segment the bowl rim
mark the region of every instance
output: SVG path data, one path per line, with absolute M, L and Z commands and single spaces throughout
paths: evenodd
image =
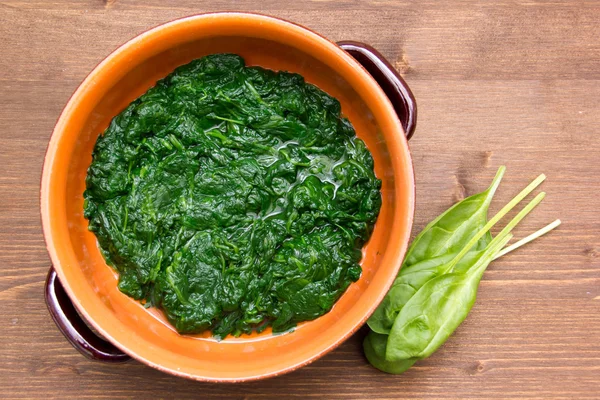
M 407 249 L 414 217 L 416 189 L 412 158 L 402 126 L 389 99 L 365 68 L 335 43 L 318 33 L 306 27 L 284 19 L 259 13 L 226 11 L 196 14 L 179 18 L 157 25 L 142 32 L 119 46 L 96 65 L 72 94 L 58 118 L 49 141 L 43 163 L 40 190 L 40 203 L 42 228 L 47 250 L 58 277 L 71 301 L 84 320 L 100 333 L 104 338 L 134 359 L 153 368 L 175 376 L 206 382 L 242 382 L 253 381 L 281 375 L 293 371 L 314 361 L 333 350 L 345 341 L 361 327 L 375 310 L 391 286 L 401 265 Z M 367 82 L 372 90 L 377 91 L 377 96 L 387 113 L 393 115 L 398 135 L 398 142 L 404 157 L 403 168 L 409 168 L 403 176 L 409 180 L 404 184 L 407 188 L 407 208 L 404 224 L 407 228 L 403 240 L 399 240 L 398 258 L 394 273 L 388 276 L 382 289 L 369 307 L 369 311 L 348 330 L 327 347 L 310 355 L 302 361 L 266 373 L 250 374 L 238 377 L 223 377 L 203 376 L 189 373 L 170 368 L 148 359 L 132 350 L 115 338 L 93 318 L 76 296 L 66 277 L 53 239 L 50 219 L 52 212 L 49 206 L 49 194 L 52 186 L 53 166 L 59 139 L 64 132 L 66 122 L 75 110 L 80 99 L 94 84 L 95 77 L 101 73 L 105 67 L 141 42 L 154 36 L 159 36 L 167 29 L 186 23 L 201 23 L 205 19 L 222 17 L 253 19 L 257 22 L 279 25 L 289 29 L 294 29 L 310 36 L 316 42 L 352 66 L 355 73 L 362 75 L 360 79 Z

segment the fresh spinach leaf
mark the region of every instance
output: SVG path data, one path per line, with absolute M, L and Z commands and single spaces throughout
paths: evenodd
M 490 186 L 484 191 L 469 197 L 457 203 L 425 227 L 421 233 L 415 238 L 408 251 L 400 271 L 389 292 L 368 321 L 368 325 L 374 332 L 388 335 L 396 317 L 406 302 L 428 281 L 444 272 L 467 241 L 468 241 L 487 224 L 487 212 L 492 199 L 501 181 L 505 171 L 505 167 L 500 167 Z M 491 240 L 491 234 L 487 231 L 473 251 L 486 246 Z
M 467 316 L 476 298 L 478 284 L 484 271 L 497 253 L 510 240 L 511 234 L 506 236 L 489 246 L 466 271 L 457 273 L 453 272 L 436 277 L 427 282 L 405 305 L 396 318 L 387 342 L 385 360 L 391 362 L 417 358 L 421 359 L 429 356 L 447 339 Z
M 388 340 L 388 336 L 371 331 L 364 339 L 363 346 L 366 358 L 373 366 L 382 371 L 392 374 L 401 374 L 411 367 L 419 358 L 412 358 L 395 361 L 388 361 L 386 358 L 386 349 Z
M 466 242 L 470 240 L 487 222 L 487 212 L 496 191 L 500 184 L 505 172 L 506 167 L 500 166 L 490 186 L 484 191 L 464 199 L 453 206 L 427 225 L 413 241 L 406 255 L 403 267 L 407 268 L 419 262 L 448 254 L 454 254 L 461 250 Z M 481 241 L 479 248 L 484 248 L 491 240 L 491 234 L 486 233 L 485 240 Z
M 543 181 L 546 176 L 540 175 L 488 221 L 484 219 L 477 224 L 478 230 L 463 237 L 461 246 L 440 256 L 438 247 L 427 241 L 417 240 L 418 245 L 435 247 L 436 251 L 420 250 L 424 258 L 414 262 L 401 271 L 388 294 L 376 312 L 369 321 L 369 326 L 375 327 L 365 338 L 363 345 L 367 358 L 373 366 L 387 373 L 402 373 L 417 361 L 430 355 L 441 346 L 467 316 L 475 300 L 478 286 L 484 271 L 492 260 L 546 233 L 560 224 L 558 220 L 526 238 L 502 250 L 512 236 L 511 230 L 543 200 L 545 193 L 540 193 L 529 203 L 490 241 L 489 230 Z M 435 229 L 438 218 L 425 229 Z M 416 238 L 427 237 L 428 233 L 423 233 Z M 470 221 L 470 216 L 466 214 L 462 218 Z

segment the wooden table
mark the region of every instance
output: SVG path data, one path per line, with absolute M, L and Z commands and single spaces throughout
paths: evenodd
M 600 8 L 598 2 L 476 1 L 306 0 L 210 1 L 184 0 L 167 6 L 165 0 L 1 0 L 0 5 L 0 273 L 0 398 L 270 398 L 506 398 L 600 398 L 600 131 Z M 478 301 L 470 316 L 441 350 L 400 376 L 387 375 L 368 366 L 361 349 L 364 329 L 326 357 L 294 373 L 265 381 L 235 385 L 204 384 L 171 377 L 133 361 L 122 365 L 104 365 L 86 360 L 68 344 L 49 317 L 43 299 L 43 284 L 50 262 L 43 242 L 38 209 L 40 169 L 52 128 L 67 99 L 90 70 L 119 44 L 152 26 L 184 15 L 226 9 L 257 11 L 296 21 L 334 40 L 349 39 L 364 41 L 376 46 L 404 76 L 414 92 L 420 109 L 417 132 L 411 143 L 418 187 L 415 233 L 456 200 L 485 188 L 500 164 L 509 169 L 492 208 L 496 210 L 540 172 L 547 173 L 547 198 L 516 232 L 521 237 L 560 216 L 564 223 L 557 231 L 491 265 L 481 284 Z

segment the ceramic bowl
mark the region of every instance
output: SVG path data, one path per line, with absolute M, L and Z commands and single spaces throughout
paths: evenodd
M 183 18 L 149 30 L 121 46 L 96 67 L 73 94 L 57 122 L 48 147 L 43 169 L 41 187 L 41 211 L 44 235 L 53 266 L 47 279 L 46 298 L 51 314 L 60 329 L 74 346 L 90 358 L 106 361 L 124 361 L 132 357 L 150 366 L 174 375 L 204 381 L 246 381 L 278 375 L 305 365 L 330 351 L 354 333 L 368 318 L 386 293 L 400 268 L 410 235 L 414 209 L 414 176 L 406 135 L 414 130 L 416 108 L 410 91 L 394 70 L 376 51 L 360 43 L 348 42 L 336 44 L 305 28 L 276 18 L 246 13 L 216 13 Z M 302 323 L 292 332 L 273 336 L 271 331 L 218 341 L 207 335 L 179 335 L 157 310 L 146 308 L 117 290 L 117 274 L 105 262 L 83 215 L 83 196 L 86 173 L 96 139 L 119 112 L 176 67 L 208 54 L 224 52 L 238 53 L 251 65 L 300 73 L 308 81 L 340 100 L 343 111 L 373 154 L 376 174 L 382 181 L 383 204 L 371 239 L 363 250 L 362 277 L 349 287 L 330 312 L 313 321 Z M 98 337 L 88 325 L 104 338 Z

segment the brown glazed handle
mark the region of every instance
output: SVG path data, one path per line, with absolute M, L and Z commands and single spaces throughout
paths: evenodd
M 414 133 L 416 127 L 417 113 L 417 108 L 415 99 L 407 84 L 395 69 L 379 52 L 369 45 L 360 42 L 348 41 L 343 41 L 337 43 L 341 48 L 347 52 L 361 64 L 377 82 L 381 87 L 393 105 L 406 134 L 406 138 L 410 139 Z
M 59 329 L 69 342 L 83 355 L 93 360 L 108 362 L 121 362 L 128 361 L 130 357 L 108 342 L 96 335 L 86 324 L 76 310 L 61 284 L 53 267 L 51 267 L 46 280 L 45 287 L 45 300 L 52 318 Z

